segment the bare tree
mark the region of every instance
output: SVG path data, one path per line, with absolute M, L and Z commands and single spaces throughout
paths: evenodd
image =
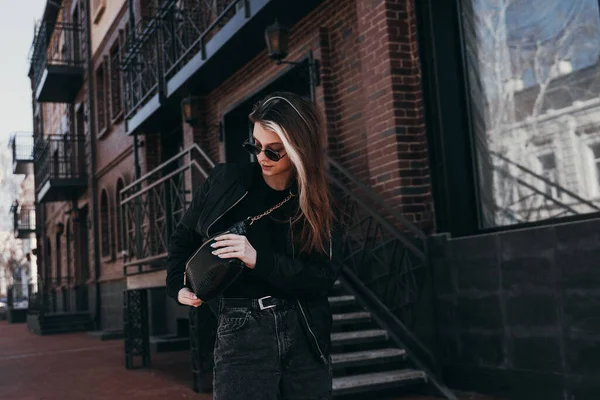
M 532 156 L 532 151 L 539 148 L 540 142 L 553 140 L 545 122 L 545 117 L 554 110 L 569 107 L 575 102 L 597 97 L 597 84 L 578 82 L 573 67 L 578 68 L 587 59 L 589 64 L 596 61 L 599 32 L 598 14 L 589 12 L 582 1 L 567 3 L 567 13 L 544 9 L 533 9 L 539 4 L 520 0 L 474 0 L 466 19 L 471 22 L 466 35 L 471 88 L 471 94 L 475 100 L 473 108 L 482 189 L 483 203 L 488 224 L 494 225 L 535 220 L 562 215 L 565 211 L 572 212 L 573 208 L 561 203 L 560 197 L 571 193 L 559 184 L 558 174 L 543 176 L 540 170 L 540 160 Z M 544 12 L 545 16 L 532 23 L 523 23 L 523 16 Z M 570 201 L 582 203 L 576 196 L 571 196 Z M 558 163 L 549 159 L 549 165 Z M 597 74 L 592 79 L 598 80 Z

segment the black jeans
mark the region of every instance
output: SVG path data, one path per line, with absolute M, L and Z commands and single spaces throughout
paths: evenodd
M 331 361 L 325 364 L 320 361 L 308 340 L 295 305 L 291 302 L 261 311 L 258 306 L 248 307 L 234 307 L 221 304 L 214 353 L 214 367 L 213 400 L 314 400 L 331 399 L 332 383 Z

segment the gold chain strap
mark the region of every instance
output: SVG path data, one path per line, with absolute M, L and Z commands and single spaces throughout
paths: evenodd
M 257 216 L 253 217 L 249 217 L 250 221 L 249 225 L 251 225 L 255 222 L 268 215 L 275 210 L 280 207 L 288 201 L 294 196 L 290 190 L 290 194 L 283 200 L 268 210 Z

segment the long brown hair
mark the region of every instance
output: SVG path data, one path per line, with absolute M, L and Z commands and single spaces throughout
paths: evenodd
M 329 188 L 327 182 L 323 138 L 323 119 L 317 107 L 296 94 L 285 92 L 275 92 L 257 103 L 249 117 L 252 122 L 261 124 L 264 129 L 275 132 L 281 140 L 295 170 L 298 186 L 299 204 L 300 208 L 299 214 L 294 223 L 300 222 L 302 228 L 300 236 L 301 252 L 307 252 L 318 251 L 329 254 L 330 250 L 330 234 L 333 223 L 333 216 Z

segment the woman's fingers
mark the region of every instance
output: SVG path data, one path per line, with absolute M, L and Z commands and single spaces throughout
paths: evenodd
M 234 239 L 232 240 L 238 239 L 242 239 L 246 237 L 242 235 L 232 234 L 225 234 L 215 238 L 214 240 L 218 241 L 229 240 Z
M 218 241 L 210 245 L 212 246 L 210 247 L 217 248 L 227 247 L 239 245 L 244 243 L 243 240 L 238 239 L 234 240 L 230 239 L 231 240 L 226 240 Z
M 230 246 L 218 249 L 211 252 L 215 255 L 231 254 L 236 253 L 243 253 L 244 247 L 243 245 L 238 245 L 234 246 Z

